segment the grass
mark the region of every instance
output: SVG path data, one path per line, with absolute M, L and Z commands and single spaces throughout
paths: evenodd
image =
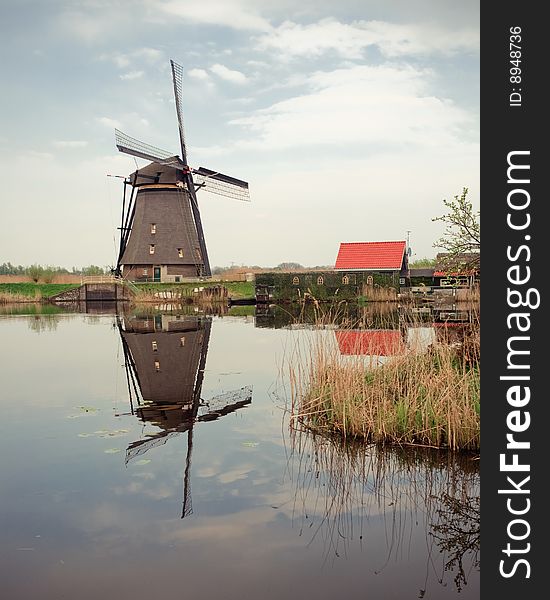
M 480 384 L 479 327 L 477 323 L 462 344 L 443 339 L 432 345 L 427 351 L 413 348 L 387 358 L 383 364 L 367 359 L 365 355 L 381 353 L 375 349 L 361 348 L 362 354 L 342 357 L 329 332 L 315 332 L 307 348 L 297 348 L 289 363 L 293 419 L 314 430 L 337 433 L 345 437 L 358 438 L 377 443 L 408 444 L 456 449 L 478 450 L 480 445 Z
M 225 301 L 229 297 L 234 299 L 249 298 L 254 297 L 255 293 L 254 283 L 250 282 L 194 282 L 190 283 L 138 283 L 131 287 L 136 293 L 136 301 L 158 301 L 160 292 L 170 292 L 180 299 L 192 299 L 196 296 L 193 291 L 196 288 L 214 288 L 212 287 L 225 288 L 227 292 L 226 296 L 221 296 L 220 299 Z
M 46 299 L 64 291 L 78 287 L 78 285 L 72 284 L 56 284 L 34 283 L 24 282 L 26 283 L 0 283 L 0 303 L 27 302 L 39 302 L 43 299 Z
M 197 287 L 209 288 L 216 287 L 223 287 L 227 292 L 218 298 L 207 296 L 207 301 L 226 301 L 228 296 L 234 299 L 253 298 L 255 294 L 254 283 L 250 282 L 203 282 L 199 283 L 149 283 L 132 285 L 131 289 L 136 292 L 136 302 L 159 301 L 159 292 L 172 292 L 177 300 L 186 300 L 191 301 L 201 299 L 192 292 Z M 0 283 L 0 304 L 39 302 L 67 290 L 77 288 L 80 284 L 64 284 L 23 282 L 25 283 Z

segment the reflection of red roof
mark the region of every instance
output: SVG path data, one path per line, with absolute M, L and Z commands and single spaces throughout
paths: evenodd
M 335 265 L 335 269 L 353 270 L 354 269 L 358 270 L 362 269 L 369 270 L 400 270 L 403 262 L 406 241 L 390 241 L 388 242 L 369 242 L 341 243 Z
M 341 354 L 346 355 L 364 355 L 387 356 L 400 353 L 404 347 L 402 338 L 399 330 L 379 330 L 357 331 L 340 330 L 335 332 L 336 338 Z

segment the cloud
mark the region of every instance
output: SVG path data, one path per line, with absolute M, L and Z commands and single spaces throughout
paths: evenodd
M 160 50 L 149 47 L 142 47 L 130 52 L 122 53 L 102 54 L 100 57 L 101 60 L 109 60 L 119 68 L 121 69 L 129 67 L 131 65 L 142 65 L 144 62 L 150 65 L 153 65 L 158 63 L 164 59 L 164 53 Z
M 52 142 L 52 145 L 56 148 L 79 148 L 86 147 L 89 143 L 86 141 L 72 140 L 73 141 L 65 140 L 57 140 Z
M 120 79 L 123 80 L 132 80 L 140 78 L 144 75 L 144 71 L 131 71 L 120 75 Z
M 157 4 L 157 9 L 169 15 L 178 17 L 188 22 L 223 26 L 239 30 L 268 31 L 271 27 L 268 20 L 260 16 L 256 3 L 244 0 L 204 0 L 196 2 L 182 2 L 178 0 L 171 0 Z
M 242 72 L 230 69 L 223 65 L 219 64 L 215 64 L 210 67 L 211 71 L 222 79 L 233 83 L 242 84 L 247 83 L 248 79 Z
M 393 58 L 411 55 L 424 55 L 436 53 L 451 54 L 459 52 L 476 52 L 479 47 L 479 32 L 471 28 L 450 31 L 434 25 L 413 25 L 399 24 L 380 21 L 355 21 L 349 24 L 340 22 L 330 17 L 308 25 L 303 25 L 287 21 L 256 39 L 259 50 L 274 50 L 280 55 L 288 59 L 300 56 L 317 57 L 330 51 L 349 59 L 358 59 L 363 57 L 365 50 L 370 47 L 376 47 L 384 56 Z
M 187 71 L 187 75 L 194 78 L 201 80 L 208 80 L 210 77 L 208 73 L 204 69 L 194 68 Z
M 102 117 L 98 117 L 97 116 L 96 121 L 101 124 L 111 128 L 121 128 L 121 124 L 118 120 L 103 116 Z
M 232 120 L 232 124 L 241 126 L 251 134 L 249 141 L 240 142 L 241 146 L 259 147 L 267 150 L 306 146 L 358 144 L 368 148 L 376 144 L 380 147 L 415 145 L 436 147 L 459 141 L 463 130 L 473 127 L 471 116 L 448 100 L 436 97 L 428 91 L 432 75 L 430 71 L 409 66 L 368 66 L 360 65 L 328 72 L 317 72 L 306 80 L 310 92 L 278 102 L 267 108 L 253 112 L 248 116 Z

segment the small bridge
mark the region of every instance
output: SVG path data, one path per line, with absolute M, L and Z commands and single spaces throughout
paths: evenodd
M 51 302 L 83 302 L 126 301 L 130 300 L 132 293 L 124 279 L 111 276 L 92 276 L 88 277 L 83 277 L 80 287 L 65 291 L 50 298 Z

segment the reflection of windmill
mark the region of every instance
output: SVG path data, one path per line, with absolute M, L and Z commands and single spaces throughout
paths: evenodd
M 126 455 L 126 463 L 145 453 L 152 448 L 166 443 L 169 438 L 187 431 L 188 437 L 186 464 L 184 475 L 184 494 L 182 518 L 192 513 L 190 481 L 190 472 L 194 423 L 202 421 L 210 421 L 250 404 L 253 390 L 250 386 L 220 395 L 206 402 L 200 399 L 211 327 L 211 318 L 156 315 L 152 317 L 119 320 L 118 325 L 122 342 L 130 403 L 132 414 L 137 414 L 141 420 L 149 422 L 159 427 L 161 431 L 129 445 Z
M 181 150 L 181 157 L 142 142 L 115 129 L 117 149 L 122 152 L 152 161 L 149 165 L 134 172 L 124 183 L 120 242 L 116 273 L 132 280 L 151 279 L 159 281 L 179 281 L 181 277 L 210 276 L 211 272 L 196 194 L 196 190 L 203 188 L 213 193 L 241 200 L 249 200 L 248 183 L 205 168 L 192 169 L 188 165 L 183 123 L 182 102 L 183 68 L 172 60 L 171 65 Z M 132 187 L 130 197 L 126 199 L 128 186 Z

